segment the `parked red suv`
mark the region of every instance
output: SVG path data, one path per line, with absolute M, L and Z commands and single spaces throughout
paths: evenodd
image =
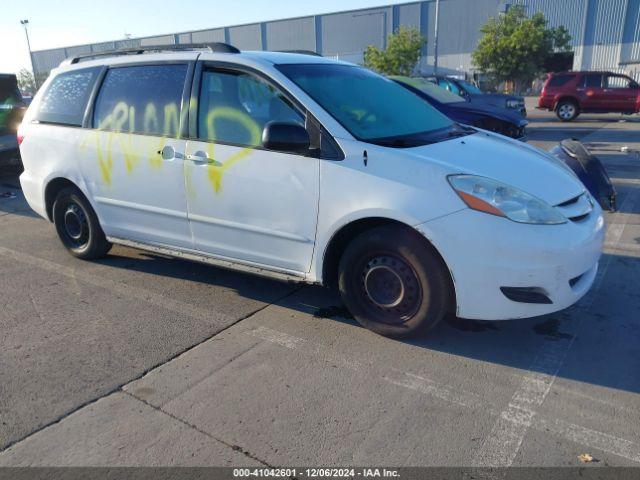
M 550 74 L 538 100 L 538 108 L 555 111 L 558 118 L 562 121 L 572 121 L 581 113 L 596 113 L 619 112 L 627 114 L 640 113 L 640 85 L 629 76 L 607 72 L 565 72 Z

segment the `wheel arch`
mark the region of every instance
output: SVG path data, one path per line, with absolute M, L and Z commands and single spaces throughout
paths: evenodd
M 93 204 L 80 186 L 75 182 L 66 177 L 61 176 L 57 176 L 47 181 L 44 191 L 45 210 L 49 221 L 53 222 L 53 205 L 58 194 L 62 190 L 69 187 L 76 188 L 89 202 L 93 207 Z
M 554 111 L 556 110 L 559 104 L 563 101 L 570 101 L 575 104 L 577 109 L 579 110 L 580 108 L 580 103 L 576 96 L 565 94 L 560 96 L 556 99 L 554 106 Z
M 385 225 L 395 225 L 401 228 L 406 228 L 412 230 L 415 234 L 419 236 L 424 244 L 435 253 L 436 257 L 440 260 L 443 270 L 449 282 L 451 302 L 451 311 L 455 312 L 456 302 L 456 292 L 455 285 L 452 273 L 448 265 L 442 255 L 430 240 L 423 234 L 410 225 L 402 221 L 386 217 L 374 216 L 353 220 L 339 228 L 331 237 L 324 251 L 321 268 L 322 276 L 322 284 L 332 288 L 337 286 L 338 270 L 341 257 L 349 243 L 357 236 L 367 230 Z

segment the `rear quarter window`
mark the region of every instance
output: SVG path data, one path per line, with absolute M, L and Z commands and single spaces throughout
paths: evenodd
M 83 121 L 84 113 L 90 93 L 101 68 L 94 68 L 64 72 L 53 78 L 42 97 L 35 119 L 41 122 L 75 126 L 81 126 Z
M 573 75 L 555 75 L 549 79 L 547 86 L 553 88 L 561 87 L 563 86 L 572 80 L 575 76 Z

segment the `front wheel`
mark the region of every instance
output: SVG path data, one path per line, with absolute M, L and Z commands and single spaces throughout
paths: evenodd
M 53 207 L 53 219 L 59 237 L 63 244 L 73 256 L 87 260 L 99 258 L 107 254 L 112 245 L 107 240 L 96 215 L 89 202 L 77 188 L 64 188 L 57 195 Z
M 339 289 L 344 302 L 357 321 L 366 328 L 382 335 L 398 338 L 423 334 L 435 326 L 443 317 L 449 305 L 452 293 L 445 266 L 432 247 L 412 228 L 392 225 L 379 227 L 363 232 L 350 243 L 342 256 L 339 267 Z

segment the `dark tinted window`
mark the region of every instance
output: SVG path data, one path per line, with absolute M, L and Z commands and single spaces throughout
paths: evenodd
M 166 64 L 112 68 L 107 72 L 94 108 L 93 126 L 98 129 L 174 137 L 178 135 L 182 96 L 187 69 L 187 65 L 179 64 Z
M 200 95 L 198 121 L 198 137 L 205 140 L 217 141 L 256 147 L 261 145 L 262 132 L 265 125 L 271 121 L 304 124 L 304 119 L 279 90 L 259 77 L 242 72 L 220 71 L 204 71 L 202 77 Z
M 602 85 L 602 75 L 598 74 L 588 74 L 584 76 L 583 82 L 583 86 L 589 88 L 589 87 L 594 88 L 600 88 Z
M 52 80 L 42 98 L 36 118 L 38 121 L 70 125 L 81 126 L 88 98 L 92 87 L 99 72 L 99 68 L 89 68 L 91 69 L 76 70 L 59 74 Z
M 547 85 L 549 87 L 560 87 L 566 84 L 574 78 L 574 75 L 557 75 L 550 78 Z

